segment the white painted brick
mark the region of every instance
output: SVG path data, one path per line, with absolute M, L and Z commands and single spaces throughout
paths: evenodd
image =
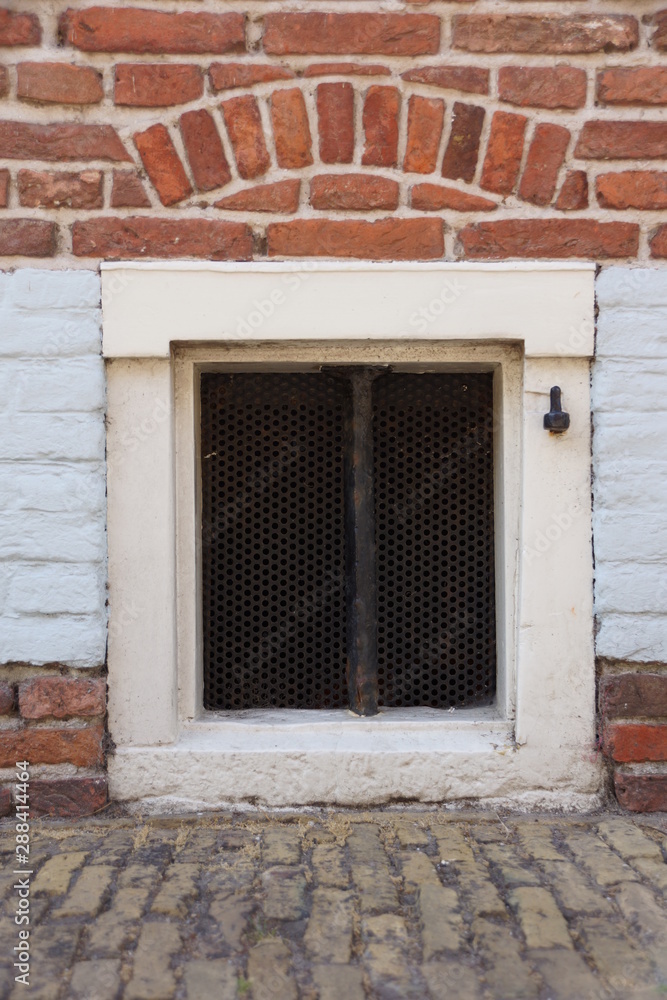
M 23 662 L 42 664 L 58 661 L 70 666 L 81 667 L 94 667 L 102 665 L 105 659 L 106 637 L 103 616 L 23 615 L 18 617 L 0 616 L 0 663 Z
M 620 309 L 610 314 L 602 312 L 598 318 L 596 344 L 596 357 L 601 358 L 644 358 L 650 360 L 667 357 L 667 307 L 648 309 L 637 307 Z
M 636 613 L 640 614 L 645 612 L 667 614 L 667 576 L 664 563 L 641 563 L 634 560 L 626 562 L 606 562 L 596 560 L 596 607 L 598 612 Z
M 46 358 L 54 358 L 101 353 L 101 314 L 99 310 L 83 312 L 53 310 L 44 312 L 32 313 L 24 310 L 20 311 L 0 307 L 0 356 L 40 356 Z
M 595 363 L 592 371 L 594 504 L 593 522 L 596 560 L 596 611 L 599 627 L 596 643 L 599 655 L 639 661 L 667 660 L 667 274 L 664 270 L 611 267 L 602 272 L 595 284 L 599 309 Z
M 70 359 L 32 360 L 29 364 L 23 359 L 5 360 L 0 368 L 0 407 L 7 400 L 10 408 L 15 412 L 87 412 L 104 409 L 105 399 L 104 363 L 101 357 L 78 357 Z
M 87 562 L 103 560 L 105 556 L 105 541 L 104 524 L 100 517 L 83 518 L 77 513 L 29 511 L 0 512 L 0 559 L 39 560 L 55 560 L 67 562 Z
M 665 445 L 667 430 L 667 413 L 661 411 L 652 414 L 625 412 L 610 413 L 598 412 L 594 413 L 594 462 L 598 464 L 610 462 L 621 463 L 626 460 L 652 463 L 655 467 L 663 467 L 667 472 L 667 452 Z M 622 474 L 622 464 L 619 464 L 619 474 Z
M 91 310 L 99 307 L 101 299 L 101 286 L 98 273 L 84 270 L 57 271 L 29 268 L 25 268 L 8 275 L 3 276 L 6 280 L 0 283 L 0 302 L 7 301 L 13 308 L 29 310 L 35 312 L 59 309 L 68 309 Z
M 595 368 L 594 391 L 592 399 L 593 410 L 596 415 L 602 412 L 617 412 L 641 414 L 643 419 L 646 412 L 666 411 L 667 403 L 665 396 L 665 386 L 667 382 L 667 351 L 664 359 L 652 361 L 632 359 L 615 360 L 607 359 L 597 363 Z
M 665 626 L 665 615 L 642 614 L 603 614 L 599 616 L 599 629 L 596 641 L 597 655 L 625 660 L 640 662 L 667 662 L 667 630 Z
M 83 514 L 104 514 L 106 504 L 104 468 L 103 462 L 71 464 L 60 463 L 51 465 L 10 462 L 0 465 L 0 510 L 78 511 Z
M 0 461 L 11 459 L 21 461 L 28 455 L 38 460 L 49 459 L 56 461 L 88 461 L 103 460 L 105 452 L 105 433 L 102 413 L 86 414 L 69 414 L 42 414 L 0 415 Z
M 601 311 L 609 312 L 620 309 L 667 307 L 667 272 L 663 270 L 647 268 L 609 267 L 604 269 L 598 276 L 596 283 L 596 298 Z
M 642 510 L 594 510 L 593 522 L 596 559 L 609 562 L 616 561 L 635 560 L 639 562 L 662 562 L 667 564 L 667 518 L 664 512 L 644 513 Z
M 100 281 L 95 271 L 62 272 L 27 269 L 0 275 L 0 547 L 0 663 L 9 661 L 43 663 L 58 661 L 77 666 L 95 666 L 104 662 L 106 639 L 106 586 L 104 372 L 101 356 Z
M 635 460 L 604 463 L 598 463 L 595 481 L 595 511 L 637 508 L 649 513 L 662 513 L 665 508 L 664 468 L 660 465 Z
M 37 563 L 11 563 L 0 563 L 0 593 L 5 595 L 1 603 L 0 614 L 24 613 L 29 614 L 59 614 L 77 615 L 103 612 L 105 601 L 105 584 L 102 567 L 95 564 Z

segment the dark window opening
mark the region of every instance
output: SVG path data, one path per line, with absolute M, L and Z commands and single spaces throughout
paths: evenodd
M 204 706 L 211 710 L 266 708 L 350 708 L 361 714 L 373 714 L 379 706 L 469 707 L 493 702 L 496 680 L 493 481 L 493 378 L 490 373 L 414 374 L 349 367 L 303 373 L 247 374 L 204 373 L 201 377 L 201 419 Z

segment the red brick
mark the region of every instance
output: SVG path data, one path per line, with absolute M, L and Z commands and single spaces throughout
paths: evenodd
M 365 64 L 346 62 L 330 62 L 324 63 L 312 64 L 305 68 L 302 74 L 304 78 L 332 75 L 384 76 L 391 74 L 391 70 L 386 66 L 375 64 Z
M 654 48 L 665 51 L 667 48 L 667 9 L 657 12 L 653 19 L 656 29 L 651 39 L 651 43 Z
M 163 205 L 167 206 L 175 204 L 192 194 L 192 188 L 168 131 L 164 125 L 156 124 L 145 131 L 134 135 L 134 140 L 145 168 L 154 186 Z
M 489 70 L 476 66 L 424 66 L 419 69 L 411 69 L 401 74 L 401 78 L 411 83 L 424 83 L 431 87 L 438 87 L 444 90 L 455 90 L 470 94 L 489 94 Z
M 0 169 L 0 207 L 6 208 L 8 204 L 9 194 L 9 189 L 10 177 L 9 170 L 5 169 Z
M 41 41 L 41 30 L 40 23 L 36 15 L 16 12 L 6 9 L 0 9 L 0 47 L 8 47 L 28 45 L 39 45 Z
M 266 53 L 281 54 L 379 54 L 402 55 L 436 54 L 439 48 L 440 18 L 429 14 L 355 13 L 276 13 L 265 15 L 263 45 Z
M 9 92 L 9 77 L 7 67 L 3 66 L 0 66 L 0 97 L 6 97 Z
M 436 169 L 437 157 L 443 127 L 445 104 L 441 99 L 430 99 L 416 95 L 409 98 L 406 150 L 403 165 L 404 172 L 431 173 Z
M 428 183 L 423 183 L 413 187 L 411 191 L 411 207 L 416 210 L 427 211 L 436 211 L 449 210 L 465 212 L 490 211 L 497 207 L 496 203 L 488 199 L 462 192 L 454 188 Z
M 8 219 L 0 221 L 0 256 L 52 257 L 56 250 L 56 238 L 57 228 L 55 223 L 31 219 Z
M 636 812 L 654 812 L 667 811 L 667 774 L 626 774 L 616 770 L 614 776 L 614 786 L 616 795 L 620 805 L 625 809 Z
M 41 172 L 30 170 L 20 170 L 17 177 L 19 197 L 19 203 L 24 207 L 94 209 L 102 207 L 102 186 L 103 176 L 100 171 L 92 170 L 80 172 Z
M 635 48 L 638 43 L 638 23 L 634 17 L 622 15 L 582 15 L 574 14 L 566 16 L 486 14 L 454 15 L 452 42 L 453 48 L 476 52 L 575 53 L 625 51 Z
M 661 210 L 667 208 L 667 173 L 663 172 L 634 170 L 616 173 L 603 174 L 596 179 L 596 194 L 598 202 L 603 208 L 614 209 L 622 209 L 633 208 L 643 210 Z
M 298 210 L 301 181 L 297 179 L 291 179 L 271 184 L 256 185 L 249 189 L 241 191 L 215 202 L 215 207 L 233 211 L 258 212 L 267 212 L 277 214 L 292 214 Z
M 102 742 L 103 728 L 101 724 L 76 729 L 56 728 L 27 728 L 16 730 L 0 730 L 0 767 L 14 767 L 16 761 L 28 760 L 32 766 L 39 764 L 58 764 L 69 763 L 81 767 L 99 766 L 103 761 Z
M 519 197 L 533 204 L 544 206 L 550 204 L 554 196 L 560 170 L 563 163 L 570 138 L 569 130 L 562 126 L 548 123 L 541 123 L 536 126 L 519 188 Z
M 449 140 L 444 156 L 442 167 L 442 176 L 452 179 L 460 179 L 469 182 L 474 178 L 479 150 L 480 138 L 485 116 L 484 108 L 456 102 L 453 109 L 453 118 Z
M 667 672 L 662 674 L 638 672 L 607 676 L 601 679 L 599 697 L 600 710 L 603 716 L 611 718 L 647 717 L 667 717 Z
M 114 208 L 123 207 L 150 207 L 150 201 L 137 171 L 124 171 L 114 170 L 113 175 L 110 205 Z
M 45 125 L 11 121 L 0 121 L 0 157 L 12 159 L 30 159 L 51 161 L 68 160 L 96 160 L 127 161 L 131 159 L 114 128 L 108 125 L 62 123 Z
M 30 783 L 30 807 L 32 815 L 47 815 L 60 818 L 73 818 L 89 816 L 101 810 L 107 804 L 107 781 L 106 777 L 88 778 L 71 777 L 62 779 L 50 780 L 33 779 Z
M 548 108 L 566 108 L 573 109 L 583 107 L 586 101 L 587 79 L 585 70 L 565 65 L 559 65 L 552 67 L 502 67 L 499 71 L 498 78 L 499 96 L 501 100 L 519 106 L 530 106 Z
M 311 181 L 310 192 L 310 204 L 316 209 L 322 210 L 359 211 L 384 209 L 393 210 L 398 207 L 399 187 L 397 182 L 387 178 L 365 174 L 331 174 L 315 176 Z
M 252 256 L 252 233 L 244 224 L 202 219 L 167 219 L 140 217 L 121 218 L 113 217 L 98 217 L 89 220 L 75 222 L 72 228 L 73 251 L 76 256 L 95 257 L 117 260 L 126 258 L 157 259 L 188 258 L 219 260 L 249 260 Z
M 57 62 L 24 62 L 17 65 L 17 96 L 22 99 L 41 102 L 83 105 L 100 103 L 104 95 L 101 74 L 90 67 L 78 66 Z
M 664 158 L 667 154 L 667 123 L 656 121 L 616 121 L 597 120 L 584 123 L 574 154 L 577 158 L 596 159 L 633 159 Z
M 401 74 L 402 79 L 411 82 L 417 82 L 440 88 L 470 93 L 488 94 L 490 73 L 488 69 L 479 67 L 461 66 L 429 66 L 407 71 Z
M 197 189 L 201 191 L 208 191 L 226 185 L 231 179 L 231 173 L 218 130 L 211 114 L 204 109 L 187 112 L 180 117 L 180 128 L 189 162 Z
M 398 118 L 400 107 L 400 95 L 397 89 L 393 87 L 375 85 L 370 87 L 366 93 L 363 109 L 362 120 L 365 137 L 365 143 L 362 159 L 364 165 L 388 167 L 397 166 L 398 134 Z
M 311 136 L 303 93 L 297 88 L 276 91 L 271 95 L 270 109 L 278 166 L 287 169 L 297 169 L 313 164 Z
M 354 89 L 350 83 L 330 83 L 317 86 L 317 102 L 320 160 L 324 163 L 351 163 L 354 155 Z
M 20 715 L 28 719 L 41 719 L 50 717 L 61 719 L 76 716 L 92 716 L 103 715 L 106 709 L 106 682 L 100 678 L 82 678 L 50 676 L 28 680 L 19 684 L 18 694 Z
M 650 241 L 651 257 L 658 259 L 662 259 L 667 258 L 667 225 L 663 225 L 658 228 L 652 237 Z
M 115 72 L 114 100 L 117 105 L 148 107 L 162 107 L 185 103 L 198 99 L 203 93 L 203 77 L 199 67 L 191 64 L 149 64 L 143 63 L 135 64 L 127 63 L 116 65 Z
M 604 736 L 604 748 L 614 761 L 623 763 L 653 761 L 651 762 L 667 761 L 667 724 L 629 723 L 612 723 L 606 726 Z
M 250 179 L 264 174 L 270 165 L 270 161 L 264 138 L 260 114 L 257 102 L 252 95 L 229 99 L 221 105 L 228 133 L 233 147 L 239 174 L 243 179 Z
M 667 67 L 620 67 L 605 69 L 597 74 L 597 102 L 603 104 L 634 105 L 667 105 Z
M 621 258 L 635 256 L 638 250 L 639 228 L 635 223 L 601 223 L 592 219 L 537 219 L 505 220 L 494 222 L 482 222 L 467 227 L 460 232 L 459 237 L 464 256 L 477 259 L 503 259 L 512 257 L 532 259 L 603 258 Z
M 3 682 L 0 685 L 0 715 L 7 715 L 12 713 L 14 709 L 15 699 L 13 686 Z
M 556 209 L 563 211 L 581 210 L 587 208 L 589 203 L 588 186 L 588 179 L 585 171 L 577 170 L 567 172 L 555 205 Z
M 212 63 L 209 69 L 209 76 L 211 87 L 214 92 L 231 89 L 249 88 L 259 83 L 295 78 L 295 72 L 284 67 L 270 64 L 234 63 Z
M 11 791 L 10 787 L 4 786 L 0 790 L 0 817 L 7 817 L 13 813 L 13 808 Z
M 499 111 L 493 115 L 480 186 L 485 189 L 506 195 L 511 193 L 514 189 L 518 178 L 523 152 L 524 137 L 527 121 L 526 116 Z
M 219 13 L 196 12 L 174 13 L 138 8 L 117 8 L 98 6 L 80 10 L 69 9 L 62 16 L 60 23 L 60 35 L 66 43 L 85 51 L 172 54 L 199 53 L 220 53 L 245 50 L 245 19 L 241 13 Z
M 272 224 L 267 227 L 268 249 L 269 256 L 351 258 L 377 260 L 399 260 L 440 259 L 444 254 L 444 240 L 442 220 L 435 218 L 419 218 L 415 219 L 387 219 L 374 222 L 360 221 L 304 220 Z

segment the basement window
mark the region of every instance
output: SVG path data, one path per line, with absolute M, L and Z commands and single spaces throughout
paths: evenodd
M 496 640 L 494 566 L 493 374 L 489 372 L 413 373 L 380 366 L 347 365 L 311 371 L 200 373 L 201 434 L 202 622 L 205 709 L 223 711 L 265 708 L 316 709 L 350 708 L 359 715 L 373 715 L 381 708 L 428 707 L 442 709 L 489 705 L 496 692 Z

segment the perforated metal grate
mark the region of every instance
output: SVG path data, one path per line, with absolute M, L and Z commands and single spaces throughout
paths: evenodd
M 378 703 L 385 706 L 468 706 L 490 702 L 494 694 L 496 677 L 493 514 L 492 374 L 401 374 L 382 375 L 374 384 L 374 434 L 378 607 Z
M 347 390 L 346 382 L 323 374 L 288 373 L 279 375 L 203 374 L 201 380 L 202 441 L 204 700 L 208 709 L 243 709 L 259 707 L 325 708 L 347 706 L 345 671 L 343 480 L 343 429 Z
M 243 709 L 263 707 L 334 708 L 348 705 L 346 670 L 344 478 L 346 438 L 345 421 L 352 409 L 349 379 L 339 369 L 337 373 L 203 374 L 201 379 L 204 702 L 208 709 Z M 491 702 L 495 691 L 496 662 L 494 605 L 492 376 L 488 374 L 390 374 L 376 376 L 372 387 L 374 471 L 377 572 L 378 703 L 385 706 L 461 707 Z

